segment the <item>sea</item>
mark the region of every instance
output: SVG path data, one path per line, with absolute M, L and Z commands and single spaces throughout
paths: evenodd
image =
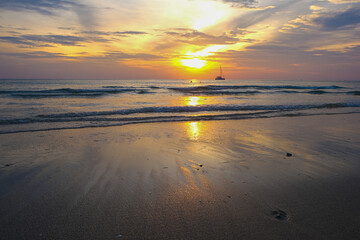
M 300 116 L 346 114 L 360 113 L 360 81 L 316 81 L 318 82 L 300 80 L 294 81 L 283 81 L 227 80 L 223 81 L 207 80 L 64 80 L 46 80 L 28 79 L 24 80 L 4 79 L 0 81 L 0 134 L 68 129 L 119 126 L 130 124 L 142 124 L 158 122 L 178 122 L 185 121 L 189 122 L 200 121 L 267 118 L 284 117 L 288 118 Z

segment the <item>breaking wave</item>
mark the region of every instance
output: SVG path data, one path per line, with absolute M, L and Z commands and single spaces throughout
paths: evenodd
M 360 93 L 353 92 L 333 91 L 339 89 L 346 89 L 343 87 L 334 85 L 328 86 L 303 86 L 283 85 L 285 86 L 277 85 L 270 86 L 264 85 L 235 85 L 231 86 L 225 85 L 208 85 L 206 86 L 178 87 L 169 88 L 169 90 L 186 94 L 207 95 L 244 95 L 267 94 L 276 94 L 280 93 L 293 94 L 300 94 L 298 93 L 307 94 L 352 94 L 356 95 Z
M 297 116 L 305 114 L 304 110 L 319 109 L 339 109 L 360 107 L 360 104 L 338 103 L 331 103 L 329 104 L 291 105 L 220 105 L 198 106 L 178 106 L 156 107 L 147 107 L 109 111 L 89 112 L 72 112 L 56 114 L 46 114 L 38 115 L 33 117 L 17 119 L 0 119 L 0 125 L 21 125 L 25 126 L 29 124 L 44 123 L 67 123 L 74 122 L 81 123 L 71 127 L 66 127 L 63 129 L 74 128 L 111 126 L 135 123 L 160 122 L 183 121 L 214 120 L 225 120 L 234 119 L 274 117 L 285 116 Z M 9 131 L 1 131 L 0 134 L 9 133 Z M 140 117 L 135 114 L 142 114 Z M 24 131 L 31 131 L 29 130 L 21 130 Z

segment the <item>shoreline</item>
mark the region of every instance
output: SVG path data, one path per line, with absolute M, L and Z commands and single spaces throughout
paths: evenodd
M 358 204 L 360 198 L 359 177 L 360 164 L 357 159 L 360 154 L 359 114 L 342 114 L 327 116 L 312 116 L 239 120 L 139 124 L 115 127 L 8 134 L 0 135 L 0 151 L 3 155 L 0 165 L 0 235 L 10 239 L 325 239 L 354 238 L 360 234 L 360 208 Z
M 188 116 L 180 116 L 180 118 L 185 118 L 182 120 L 175 120 L 149 121 L 130 122 L 124 123 L 115 124 L 107 125 L 92 125 L 73 127 L 69 127 L 49 128 L 45 129 L 23 130 L 17 130 L 5 132 L 0 131 L 0 135 L 13 134 L 23 133 L 42 132 L 52 131 L 71 130 L 83 129 L 92 128 L 99 128 L 118 127 L 130 125 L 144 124 L 169 123 L 175 123 L 192 122 L 197 121 L 195 122 L 210 121 L 227 121 L 257 119 L 287 118 L 298 117 L 324 116 L 360 114 L 360 111 L 354 111 L 350 112 L 340 112 L 330 113 L 332 112 L 324 113 L 305 113 L 297 114 L 299 113 L 291 114 L 291 113 L 283 115 L 273 116 L 262 116 L 254 118 L 254 116 L 243 117 L 251 114 L 238 114 L 216 115 L 210 115 Z M 208 117 L 215 117 L 212 119 L 208 119 Z M 224 119 L 225 116 L 229 118 Z M 259 114 L 263 114 L 261 111 Z

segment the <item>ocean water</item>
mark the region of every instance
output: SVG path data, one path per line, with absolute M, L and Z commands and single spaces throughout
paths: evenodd
M 116 126 L 139 123 L 182 121 L 193 121 L 262 118 L 283 117 L 292 117 L 308 115 L 348 114 L 360 113 L 360 82 L 349 82 L 271 81 L 251 81 L 229 80 L 222 81 L 208 80 L 45 80 L 0 80 L 0 134 L 8 133 L 94 127 Z

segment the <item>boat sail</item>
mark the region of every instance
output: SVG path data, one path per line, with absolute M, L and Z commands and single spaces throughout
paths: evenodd
M 221 65 L 220 66 L 220 75 L 215 78 L 215 80 L 225 80 L 225 77 L 223 77 Z

